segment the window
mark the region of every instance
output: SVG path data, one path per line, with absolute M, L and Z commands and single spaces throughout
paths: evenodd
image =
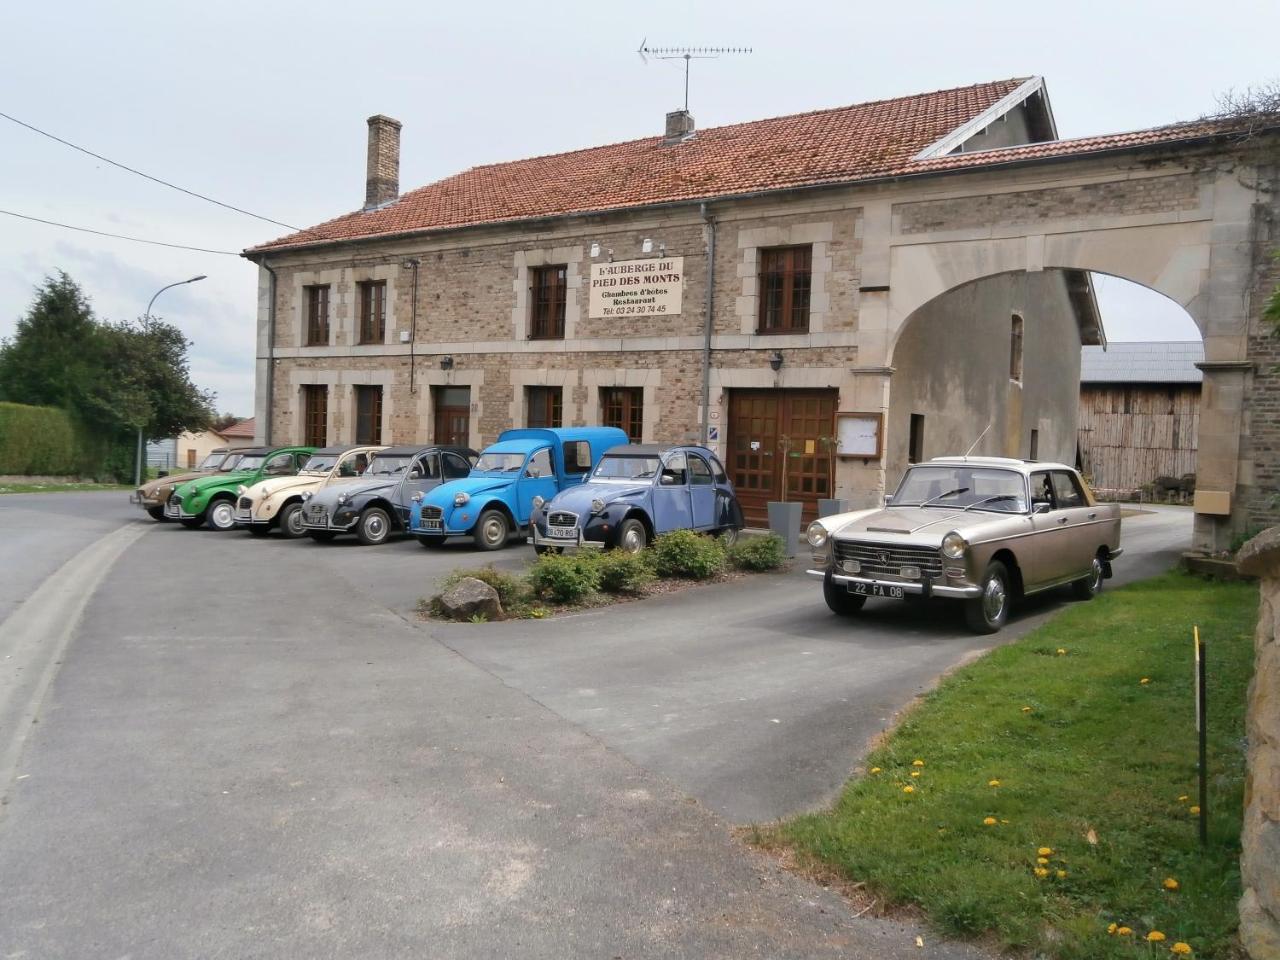
M 685 454 L 679 452 L 671 455 L 664 463 L 660 480 L 661 485 L 687 485 L 687 462 Z
M 807 246 L 760 250 L 759 255 L 759 333 L 782 333 L 807 332 L 809 328 L 812 247 Z
M 591 452 L 589 443 L 585 441 L 570 441 L 563 444 L 563 454 L 566 474 L 575 475 L 589 473 L 591 466 Z
M 699 485 L 713 485 L 713 478 L 709 467 L 705 461 L 700 457 L 691 455 L 688 459 L 691 483 L 696 486 Z
M 302 441 L 304 445 L 314 447 L 324 447 L 327 443 L 327 411 L 328 389 L 325 385 L 310 384 L 303 387 L 303 424 Z
M 565 334 L 565 321 L 567 282 L 567 267 L 563 265 L 530 268 L 531 296 L 531 314 L 530 339 L 563 339 Z
M 543 478 L 555 476 L 551 460 L 551 453 L 549 448 L 543 448 L 535 453 L 531 458 L 523 476 L 531 478 Z
M 446 453 L 443 458 L 443 471 L 444 479 L 448 480 L 468 477 L 472 466 L 463 458 L 453 453 Z
M 408 476 L 409 480 L 426 480 L 433 481 L 440 480 L 440 466 L 438 457 L 431 455 L 422 457 L 413 464 Z
M 355 386 L 356 402 L 356 419 L 355 440 L 356 444 L 380 444 L 382 440 L 382 418 L 383 386 Z
M 292 475 L 294 471 L 294 461 L 292 455 L 288 453 L 283 453 L 270 458 L 266 463 L 263 469 L 263 474 L 274 476 L 285 476 Z
M 1023 371 L 1023 336 L 1024 322 L 1021 316 L 1014 314 L 1011 319 L 1010 362 L 1010 379 L 1021 382 Z
M 386 281 L 366 281 L 358 284 L 359 292 L 359 344 L 381 343 L 385 340 Z
M 643 424 L 643 388 L 635 387 L 612 387 L 601 389 L 602 425 L 620 428 L 626 433 L 629 441 L 633 443 L 642 442 Z
M 1053 491 L 1048 472 L 1043 473 L 1036 473 L 1031 476 L 1031 497 L 1033 508 L 1040 503 L 1046 503 L 1053 506 Z
M 1029 459 L 1033 461 L 1038 460 L 1038 429 L 1032 428 L 1030 435 Z
M 1066 472 L 1056 471 L 1052 475 L 1052 484 L 1057 506 L 1061 508 L 1068 508 L 1083 507 L 1087 505 L 1085 497 L 1074 477 Z
M 921 414 L 911 414 L 910 419 L 909 445 L 908 452 L 908 462 L 912 464 L 922 462 L 924 458 L 923 448 L 924 444 L 924 425 L 925 417 Z
M 304 287 L 306 312 L 306 334 L 305 343 L 309 346 L 329 344 L 329 285 Z
M 728 479 L 726 473 L 718 458 L 712 457 L 711 461 L 715 479 L 718 484 L 728 484 Z
M 558 387 L 527 387 L 527 427 L 557 428 L 562 426 L 562 389 Z

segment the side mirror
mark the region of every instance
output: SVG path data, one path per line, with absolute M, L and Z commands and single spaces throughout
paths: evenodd
M 665 472 L 660 475 L 659 481 L 660 485 L 676 485 L 676 479 L 674 475 L 670 473 Z
M 1052 506 L 1050 503 L 1043 501 L 1038 501 L 1033 506 L 1033 513 L 1038 515 L 1041 514 L 1046 514 L 1052 511 Z

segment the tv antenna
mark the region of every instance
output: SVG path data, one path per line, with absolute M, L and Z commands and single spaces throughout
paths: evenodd
M 684 111 L 688 112 L 689 68 L 692 59 L 716 59 L 725 54 L 749 54 L 753 52 L 751 47 L 648 47 L 646 37 L 637 51 L 643 62 L 647 63 L 649 58 L 660 60 L 684 60 L 685 72 L 685 84 Z

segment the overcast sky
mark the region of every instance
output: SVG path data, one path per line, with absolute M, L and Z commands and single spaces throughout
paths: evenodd
M 643 63 L 634 51 L 641 44 L 752 45 L 754 54 L 694 63 L 690 108 L 704 127 L 1016 76 L 1044 75 L 1062 137 L 1139 128 L 1196 117 L 1214 108 L 1216 94 L 1280 75 L 1274 52 L 1280 9 L 1275 0 L 1200 2 L 955 3 L 757 2 L 548 3 L 331 2 L 135 0 L 114 4 L 48 1 L 5 5 L 0 110 L 126 164 L 277 220 L 306 227 L 363 203 L 367 115 L 384 112 L 403 121 L 401 187 L 409 189 L 475 165 L 661 133 L 664 112 L 681 105 L 683 76 L 677 64 Z M 164 293 L 154 309 L 193 339 L 193 377 L 219 394 L 219 409 L 247 415 L 252 411 L 256 267 L 236 257 L 170 250 L 80 234 L 0 216 L 0 337 L 9 334 L 42 277 L 60 267 L 81 283 L 102 317 L 133 319 L 162 285 L 199 273 L 210 279 Z M 147 182 L 0 119 L 0 209 L 111 232 L 233 252 L 287 232 Z M 1101 285 L 1105 323 L 1112 340 L 1197 336 L 1185 312 L 1143 289 L 1111 280 Z

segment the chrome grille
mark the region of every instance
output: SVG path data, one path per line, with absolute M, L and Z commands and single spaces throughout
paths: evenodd
M 861 565 L 861 573 L 873 577 L 884 576 L 901 577 L 900 570 L 903 565 L 918 566 L 924 578 L 939 578 L 942 573 L 942 559 L 938 548 L 920 546 L 883 544 L 835 539 L 834 552 L 837 563 L 847 560 L 857 560 Z
M 246 496 L 243 496 L 239 498 L 237 505 L 239 509 L 246 510 L 252 510 L 252 499 Z
M 548 524 L 552 526 L 575 526 L 578 520 L 577 515 L 566 511 L 557 511 L 548 515 Z
M 443 510 L 441 507 L 432 505 L 424 505 L 421 509 L 420 515 L 423 520 L 442 520 L 443 514 Z
M 326 525 L 328 521 L 328 515 L 327 511 L 324 507 L 317 505 L 313 505 L 304 508 L 303 512 L 306 522 L 316 525 Z

